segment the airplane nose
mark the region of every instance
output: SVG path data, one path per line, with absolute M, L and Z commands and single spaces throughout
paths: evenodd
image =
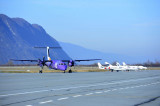
M 67 69 L 67 65 L 64 65 L 62 69 L 62 70 L 66 70 Z

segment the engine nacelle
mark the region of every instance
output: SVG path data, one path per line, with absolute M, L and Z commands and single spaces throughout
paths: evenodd
M 68 66 L 72 67 L 73 65 L 74 67 L 74 62 L 75 61 L 71 60 L 68 62 Z

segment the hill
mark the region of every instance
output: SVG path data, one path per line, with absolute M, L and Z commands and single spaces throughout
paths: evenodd
M 142 63 L 147 61 L 146 57 L 141 57 L 143 56 L 136 57 L 130 56 L 119 54 L 110 53 L 106 53 L 94 50 L 89 49 L 81 46 L 69 43 L 61 42 L 59 42 L 61 46 L 65 51 L 68 55 L 74 59 L 90 59 L 98 58 L 102 59 L 102 60 L 98 62 L 102 62 L 104 65 L 104 61 L 105 63 L 106 61 L 111 63 L 116 61 L 121 62 L 119 63 L 126 62 L 128 64 L 138 63 Z M 94 61 L 92 62 L 80 62 L 83 63 L 88 64 L 92 64 L 98 61 Z
M 44 56 L 46 56 L 46 49 L 43 49 L 41 50 L 33 48 L 33 47 L 38 46 L 44 47 L 45 46 L 57 47 L 61 46 L 59 44 L 54 38 L 47 34 L 45 30 L 39 25 L 35 24 L 31 24 L 21 18 L 11 18 L 3 14 L 0 14 L 0 64 L 6 64 L 9 60 L 10 59 L 36 59 L 41 58 Z M 56 49 L 50 50 L 51 58 L 54 59 L 70 59 L 70 57 L 62 50 L 64 49 L 58 48 L 60 49 Z

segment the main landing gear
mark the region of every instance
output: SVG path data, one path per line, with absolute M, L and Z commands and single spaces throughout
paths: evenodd
M 72 73 L 72 71 L 73 70 L 69 69 L 68 73 Z M 65 71 L 64 72 L 65 74 Z
M 68 72 L 68 73 L 72 73 L 72 72 L 71 68 Z
M 68 73 L 72 73 L 71 66 L 68 72 Z
M 40 70 L 39 69 L 39 73 L 42 73 L 44 71 Z
M 39 73 L 43 73 L 43 67 L 40 67 Z

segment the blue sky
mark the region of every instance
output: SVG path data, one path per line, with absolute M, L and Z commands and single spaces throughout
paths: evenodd
M 72 43 L 88 48 L 104 52 L 121 54 L 133 56 L 147 56 L 148 58 L 153 60 L 156 59 L 160 60 L 160 0 L 0 0 L 0 13 L 8 15 L 10 17 L 19 17 L 23 18 L 32 24 L 36 23 L 42 26 L 47 32 L 49 34 L 59 41 Z

